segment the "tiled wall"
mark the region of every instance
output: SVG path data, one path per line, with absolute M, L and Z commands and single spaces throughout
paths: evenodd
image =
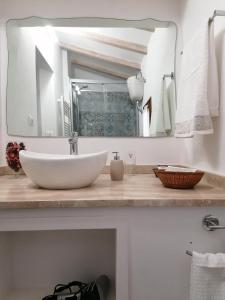
M 116 136 L 129 136 L 127 137 L 137 136 L 137 118 L 136 107 L 130 100 L 128 92 L 114 92 L 106 92 L 105 94 L 102 92 L 82 92 L 82 94 L 78 96 L 79 102 L 79 132 L 81 136 L 107 136 L 111 137 Z

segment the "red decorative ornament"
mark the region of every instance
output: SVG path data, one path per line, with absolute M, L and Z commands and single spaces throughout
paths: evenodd
M 21 165 L 19 158 L 19 153 L 21 150 L 25 150 L 25 145 L 22 143 L 13 142 L 9 142 L 7 145 L 6 150 L 6 159 L 9 167 L 15 171 L 16 172 L 17 172 L 22 168 Z

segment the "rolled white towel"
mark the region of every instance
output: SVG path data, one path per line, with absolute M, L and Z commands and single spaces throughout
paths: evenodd
M 191 168 L 186 168 L 173 166 L 169 166 L 165 168 L 165 171 L 172 172 L 193 172 L 193 173 L 197 171 L 197 169 Z

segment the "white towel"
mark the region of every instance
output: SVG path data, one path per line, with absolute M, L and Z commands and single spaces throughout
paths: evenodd
M 214 22 L 211 22 L 209 26 L 209 60 L 208 81 L 208 99 L 210 111 L 212 117 L 216 117 L 219 116 L 219 80 L 217 64 L 216 55 L 215 43 L 214 32 Z
M 164 79 L 163 82 L 163 89 L 162 98 L 162 102 L 163 108 L 162 106 L 163 120 L 165 132 L 168 133 L 166 134 L 170 133 L 171 129 L 171 125 L 170 110 L 169 100 L 170 102 L 167 86 L 166 79 Z
M 153 130 L 151 127 L 151 135 L 154 136 L 166 136 L 166 126 L 169 130 L 170 127 L 168 115 L 169 114 L 168 107 L 168 97 L 166 89 L 166 84 L 165 80 L 162 79 L 161 86 L 161 92 L 158 105 L 154 111 L 155 111 L 155 127 Z M 153 102 L 153 105 L 157 105 Z
M 173 79 L 170 79 L 169 85 L 166 79 L 162 79 L 161 88 L 161 92 L 159 102 L 156 108 L 154 106 L 155 104 L 153 101 L 153 110 L 154 108 L 153 113 L 152 120 L 150 130 L 150 136 L 155 136 L 159 137 L 168 136 L 174 135 L 175 127 L 176 102 L 175 89 L 175 84 Z
M 168 166 L 164 168 L 165 171 L 170 172 L 197 172 L 197 169 L 189 168 L 185 168 L 173 166 Z
M 157 106 L 156 119 L 155 136 L 165 136 L 170 135 L 170 134 L 172 128 L 170 112 L 171 108 L 170 107 L 170 100 L 168 91 L 167 86 L 166 80 L 164 79 L 162 79 L 161 90 L 160 101 L 158 107 Z
M 218 115 L 219 107 L 219 98 L 218 75 L 215 52 L 214 31 L 213 21 L 210 25 L 208 23 L 196 34 L 194 36 L 184 49 L 184 53 L 182 58 L 181 75 L 178 92 L 178 98 L 176 118 L 176 126 L 175 137 L 191 137 L 196 134 L 213 134 L 212 117 Z
M 167 89 L 168 99 L 169 106 L 170 122 L 171 126 L 170 135 L 172 135 L 173 137 L 175 130 L 175 124 L 176 106 L 176 96 L 175 85 L 175 81 L 173 80 L 171 80 Z
M 225 300 L 225 254 L 221 253 L 215 254 L 202 254 L 195 252 L 193 252 L 191 272 L 190 293 L 190 300 Z

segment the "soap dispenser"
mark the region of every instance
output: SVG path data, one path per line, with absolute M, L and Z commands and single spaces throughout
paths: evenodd
M 111 180 L 115 181 L 119 181 L 123 180 L 124 174 L 124 165 L 123 160 L 120 160 L 119 153 L 117 152 L 112 152 L 114 155 L 114 160 L 111 161 L 110 166 L 110 172 Z

